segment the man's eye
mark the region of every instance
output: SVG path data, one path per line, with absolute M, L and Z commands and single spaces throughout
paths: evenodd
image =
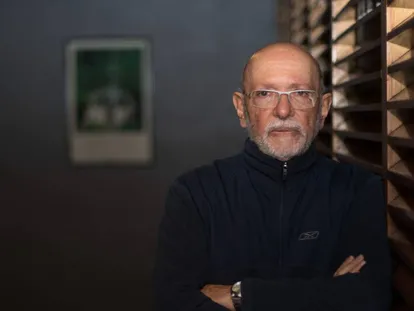
M 270 92 L 266 91 L 258 91 L 255 93 L 255 97 L 266 97 L 270 95 Z
M 310 96 L 310 92 L 306 91 L 298 91 L 294 92 L 297 93 L 295 94 L 301 97 L 308 97 Z

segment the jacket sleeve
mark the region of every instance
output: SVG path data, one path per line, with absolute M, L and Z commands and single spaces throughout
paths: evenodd
M 158 240 L 158 249 L 155 267 L 155 303 L 157 311 L 184 311 L 188 310 L 207 311 L 223 311 L 227 309 L 213 302 L 200 291 L 204 284 L 208 261 L 207 230 L 187 188 L 179 182 L 175 182 L 167 195 L 165 213 L 160 224 Z
M 358 192 L 343 223 L 339 241 L 332 263 L 332 275 L 348 256 L 363 254 L 367 263 L 358 274 L 349 274 L 338 277 L 315 278 L 311 279 L 280 279 L 273 281 L 268 281 L 257 279 L 247 279 L 242 282 L 243 311 L 271 310 L 284 311 L 297 311 L 301 310 L 314 311 L 331 311 L 335 310 L 352 311 L 384 311 L 389 310 L 391 298 L 391 263 L 386 228 L 386 217 L 383 185 L 380 177 L 371 177 Z

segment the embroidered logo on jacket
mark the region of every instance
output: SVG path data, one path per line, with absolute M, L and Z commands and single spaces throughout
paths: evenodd
M 312 231 L 310 232 L 305 232 L 300 234 L 299 239 L 300 240 L 312 240 L 317 239 L 319 235 L 319 231 Z

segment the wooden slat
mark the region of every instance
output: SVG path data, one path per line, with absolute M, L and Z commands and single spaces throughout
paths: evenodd
M 393 109 L 387 111 L 387 132 L 389 136 L 403 139 L 414 140 L 414 120 L 410 118 L 410 114 L 409 113 L 413 110 L 404 111 L 406 110 L 397 110 Z M 406 118 L 404 121 L 404 117 Z
M 387 215 L 387 225 L 388 237 L 394 250 L 396 251 L 404 263 L 414 272 L 414 248 L 403 232 L 400 231 L 395 224 L 390 215 Z
M 390 170 L 389 170 L 385 172 L 385 175 L 386 179 L 398 184 L 401 184 L 409 188 L 414 190 L 414 179 L 410 178 L 394 172 Z
M 331 28 L 330 29 L 330 25 L 324 25 L 323 27 L 323 31 L 321 31 L 316 35 L 312 36 L 310 42 L 312 45 L 316 44 L 319 40 L 320 41 L 323 36 L 327 35 Z
M 352 61 L 362 56 L 367 53 L 376 48 L 379 48 L 381 45 L 381 40 L 380 38 L 376 40 L 371 42 L 365 43 L 363 46 L 355 48 L 355 50 L 346 56 L 340 59 L 334 63 L 334 66 L 337 66 L 343 63 L 348 61 Z
M 388 144 L 386 148 L 387 148 L 387 169 L 391 169 L 394 166 L 399 162 L 402 161 L 402 160 L 394 145 Z
M 312 29 L 320 25 L 326 16 L 329 13 L 327 8 L 325 8 L 319 12 L 312 12 L 309 18 L 308 23 L 310 28 Z
M 414 124 L 403 124 L 400 126 L 395 130 L 390 133 L 391 136 L 396 137 L 407 139 L 414 139 Z M 412 120 L 413 121 L 414 123 L 414 120 Z
M 353 86 L 364 83 L 373 81 L 381 78 L 381 72 L 379 71 L 377 72 L 375 72 L 363 75 L 360 75 L 350 79 L 344 82 L 334 85 L 333 88 L 343 88 Z
M 354 20 L 343 20 L 345 21 L 340 21 L 333 24 L 332 29 L 332 33 L 333 43 L 335 43 L 340 39 L 343 37 L 352 30 L 355 25 L 356 21 Z
M 381 166 L 382 160 L 381 154 L 376 153 L 375 148 L 379 151 L 381 149 L 381 145 L 375 142 L 367 143 L 362 140 L 351 140 L 346 137 L 341 137 L 334 130 L 332 137 L 332 143 L 334 154 L 336 157 L 342 161 L 353 163 L 360 165 L 366 168 L 379 174 L 383 174 L 385 172 Z M 362 146 L 365 145 L 370 145 L 370 149 L 366 153 L 358 152 L 361 150 L 354 147 L 358 146 Z
M 388 212 L 392 219 L 399 229 L 406 233 L 406 237 L 413 245 L 414 241 L 414 196 L 410 188 L 403 185 L 388 181 L 387 186 Z
M 414 141 L 414 124 L 403 124 L 400 126 L 395 130 L 390 133 L 390 136 Z
M 414 5 L 412 0 L 394 0 L 391 5 L 387 7 L 387 14 L 386 18 L 387 22 L 387 34 L 401 27 L 406 27 L 405 24 L 411 20 L 414 16 Z
M 393 138 L 388 137 L 389 143 L 387 147 L 387 166 L 389 171 L 397 175 L 404 177 L 407 183 L 413 183 L 414 179 L 414 160 L 413 162 L 414 155 L 414 151 L 412 148 L 412 144 L 407 140 Z
M 336 152 L 334 154 L 337 159 L 344 162 L 349 163 L 355 164 L 365 168 L 378 174 L 382 174 L 383 170 L 381 166 L 379 165 L 374 164 L 352 156 Z
M 410 100 L 393 101 L 389 101 L 387 104 L 387 108 L 390 109 L 413 109 L 414 107 L 414 99 L 412 99 Z
M 310 43 L 313 44 L 317 42 L 318 38 L 320 38 L 326 30 L 326 26 L 324 25 L 319 25 L 317 28 L 313 29 L 310 33 Z
M 327 1 L 317 1 L 315 5 L 309 8 L 308 24 L 311 29 L 320 24 L 324 17 L 330 13 L 328 10 L 329 8 Z
M 376 7 L 374 10 L 367 14 L 365 16 L 358 20 L 349 24 L 344 30 L 342 26 L 346 25 L 344 22 L 344 24 L 340 26 L 339 30 L 342 30 L 341 33 L 335 33 L 335 35 L 333 35 L 333 43 L 337 43 L 339 41 L 349 33 L 359 27 L 360 27 L 374 18 L 380 15 L 381 11 L 381 7 Z
M 399 62 L 397 63 L 388 67 L 388 73 L 390 74 L 398 71 L 405 70 L 413 70 L 414 66 L 414 57 L 401 62 Z
M 382 104 L 380 103 L 375 103 L 371 104 L 362 104 L 358 105 L 346 106 L 335 108 L 334 109 L 335 111 L 346 112 L 346 113 L 351 112 L 358 112 L 377 111 L 381 111 L 382 107 Z
M 414 181 L 413 172 L 410 168 L 410 164 L 403 160 L 400 161 L 391 167 L 390 166 L 389 171 L 404 177 L 409 180 Z
M 394 38 L 392 42 L 387 42 L 387 47 L 388 51 L 387 56 L 387 64 L 389 65 L 387 69 L 388 74 L 387 79 L 387 101 L 394 101 L 409 100 L 414 99 L 414 53 L 413 49 L 414 43 L 414 30 L 412 31 L 407 31 Z
M 353 34 L 351 40 L 352 42 L 348 44 L 335 44 L 333 45 L 332 56 L 332 62 L 335 62 L 339 59 L 343 59 L 355 52 L 356 50 L 360 48 L 359 46 L 355 46 L 355 35 Z
M 396 36 L 391 40 L 387 42 L 387 65 L 390 66 L 404 61 L 414 57 L 414 29 L 408 29 Z
M 307 33 L 304 31 L 297 33 L 292 37 L 292 42 L 296 43 L 297 44 L 302 44 L 307 38 Z
M 405 138 L 389 136 L 388 139 L 389 143 L 395 146 L 400 146 L 405 147 L 414 148 L 414 138 Z
M 387 34 L 387 39 L 388 41 L 392 39 L 396 36 L 409 29 L 414 28 L 414 18 L 411 18 L 399 26 L 395 28 Z
M 333 21 L 335 21 L 339 20 L 344 13 L 353 5 L 357 3 L 357 0 L 343 0 L 341 1 L 333 1 L 332 3 L 333 7 L 332 11 L 333 15 Z
M 390 135 L 398 129 L 403 126 L 403 122 L 398 114 L 396 110 L 388 110 L 387 113 L 387 134 Z
M 414 221 L 414 211 L 409 205 L 405 199 L 400 196 L 398 196 L 388 204 L 391 206 L 393 206 L 393 207 L 403 211 L 407 214 L 407 217 Z M 411 205 L 413 205 L 413 202 L 411 202 Z
M 300 31 L 305 28 L 305 19 L 303 18 L 299 19 L 295 19 L 291 24 L 291 31 L 294 32 Z
M 360 138 L 367 138 L 367 140 L 371 140 L 376 141 L 377 139 L 381 139 L 381 127 L 379 122 L 381 121 L 381 114 L 378 112 L 367 113 L 367 112 L 356 113 L 354 112 L 349 114 L 344 112 L 343 110 L 339 110 L 335 109 L 332 113 L 333 119 L 333 126 L 336 132 L 337 131 L 339 136 L 343 137 Z
M 320 45 L 313 46 L 310 50 L 311 55 L 316 59 L 320 57 L 326 53 L 329 52 L 329 45 L 327 44 L 318 44 Z
M 343 137 L 347 137 L 357 139 L 367 140 L 370 141 L 381 142 L 381 134 L 377 133 L 356 132 L 346 131 L 341 131 L 335 130 L 335 133 L 339 136 Z
M 298 1 L 300 2 L 295 2 L 295 4 L 292 9 L 291 12 L 291 18 L 294 19 L 303 14 L 305 9 L 306 9 L 306 1 Z
M 387 86 L 387 101 L 401 101 L 410 100 L 414 99 L 414 85 L 412 81 L 414 77 L 411 72 L 407 75 L 405 72 L 400 71 L 398 72 L 392 74 L 394 75 L 388 75 Z M 411 78 L 409 75 L 412 75 Z
M 393 277 L 393 285 L 398 291 L 405 301 L 410 308 L 414 308 L 414 273 L 408 268 L 404 265 L 399 265 L 395 271 Z
M 414 203 L 412 197 L 404 197 L 398 196 L 388 204 L 388 210 L 395 224 L 401 229 L 405 231 L 407 235 L 407 239 L 409 239 L 413 244 L 414 240 Z

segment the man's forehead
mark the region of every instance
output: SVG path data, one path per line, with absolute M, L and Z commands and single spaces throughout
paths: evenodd
M 287 70 L 291 69 L 293 71 L 300 69 L 301 73 L 306 72 L 312 73 L 316 71 L 316 67 L 312 59 L 304 55 L 292 55 L 274 54 L 264 57 L 255 57 L 251 59 L 249 69 L 250 73 L 255 71 L 259 69 L 263 71 L 272 69 L 272 67 L 276 67 Z
M 257 88 L 271 90 L 281 90 L 279 91 L 286 90 L 308 89 L 312 89 L 314 88 L 314 84 L 310 82 L 287 81 L 285 81 L 281 82 L 283 83 L 279 83 L 276 81 L 264 81 L 256 82 L 252 81 L 251 86 Z
M 317 80 L 316 71 L 312 65 L 307 66 L 299 62 L 293 61 L 271 60 L 271 61 L 252 63 L 247 76 L 248 80 L 252 80 L 256 81 L 259 80 L 265 83 L 277 83 L 281 81 L 285 83 L 296 84 L 314 84 L 315 80 Z
M 288 57 L 282 53 L 270 53 L 270 55 L 265 55 L 255 54 L 250 60 L 245 69 L 244 76 L 244 82 L 252 82 L 251 80 L 257 81 L 257 79 L 263 80 L 263 83 L 272 84 L 277 84 L 282 79 L 293 80 L 290 82 L 285 80 L 284 83 L 314 85 L 319 82 L 317 65 L 313 62 L 312 58 L 301 52 L 300 55 L 291 55 Z
M 310 59 L 313 59 L 312 55 L 307 51 L 301 47 L 290 43 L 280 43 L 271 45 L 259 50 L 252 55 L 250 59 L 251 60 L 262 58 L 267 58 L 278 57 L 282 55 L 286 56 L 303 57 Z

